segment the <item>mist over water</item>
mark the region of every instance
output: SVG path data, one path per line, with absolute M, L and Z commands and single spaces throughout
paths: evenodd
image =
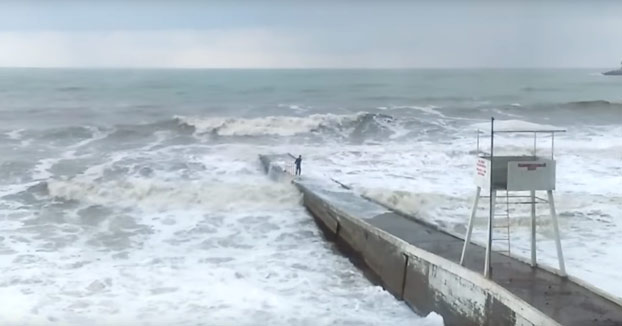
M 0 71 L 0 154 L 3 158 L 0 168 L 0 299 L 0 319 L 3 323 L 79 325 L 141 320 L 145 325 L 182 324 L 376 325 L 380 324 L 439 325 L 437 318 L 419 319 L 402 303 L 369 281 L 325 239 L 301 204 L 300 196 L 290 184 L 273 182 L 264 176 L 256 155 L 287 152 L 303 155 L 303 173 L 320 178 L 335 178 L 354 187 L 358 191 L 458 232 L 464 228 L 474 187 L 472 182 L 475 133 L 472 127 L 494 115 L 496 119 L 549 124 L 569 129 L 554 142 L 558 161 L 558 208 L 569 272 L 620 296 L 622 287 L 616 279 L 618 267 L 613 258 L 619 247 L 621 184 L 622 99 L 619 94 L 622 79 L 601 76 L 589 70 L 57 70 L 4 69 Z M 519 212 L 513 216 L 513 251 L 523 254 L 529 247 L 524 216 Z M 543 262 L 555 264 L 555 253 L 544 215 L 539 240 Z M 531 138 L 500 139 L 500 144 L 519 152 L 533 144 Z M 549 153 L 547 138 L 537 143 L 543 154 Z

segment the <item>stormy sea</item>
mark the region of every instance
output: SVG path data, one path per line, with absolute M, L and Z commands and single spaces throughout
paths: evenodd
M 290 153 L 303 156 L 302 173 L 313 177 L 338 180 L 360 193 L 455 232 L 464 232 L 475 187 L 473 183 L 477 126 L 493 117 L 508 124 L 542 123 L 568 130 L 555 136 L 555 156 L 557 160 L 557 205 L 568 273 L 622 298 L 621 263 L 616 254 L 622 247 L 622 94 L 622 78 L 603 76 L 596 70 L 398 70 L 254 70 L 0 69 L 0 324 L 9 325 L 106 325 L 126 323 L 151 325 L 443 325 L 438 316 L 418 317 L 403 303 L 370 281 L 323 236 L 301 202 L 300 193 L 288 182 L 275 182 L 266 177 L 257 158 L 262 153 Z M 529 255 L 529 214 L 518 210 L 512 217 L 512 253 Z M 552 266 L 557 263 L 552 231 L 540 228 L 538 259 Z M 533 138 L 501 138 L 499 146 L 516 151 L 531 150 Z M 549 138 L 536 140 L 544 156 L 550 154 Z M 475 239 L 484 237 L 484 220 L 475 226 Z

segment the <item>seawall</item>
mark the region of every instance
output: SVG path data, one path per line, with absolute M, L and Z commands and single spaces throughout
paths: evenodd
M 303 194 L 304 205 L 331 239 L 343 244 L 362 260 L 387 291 L 405 302 L 421 315 L 426 315 L 433 311 L 443 316 L 445 325 L 622 325 L 622 310 L 619 306 L 556 274 L 530 266 L 506 256 L 495 254 L 493 280 L 486 279 L 480 272 L 483 265 L 483 248 L 473 245 L 469 249 L 472 258 L 467 261 L 466 268 L 457 264 L 462 246 L 462 240 L 431 227 L 403 217 L 332 182 L 303 177 L 297 177 L 292 181 Z M 287 167 L 292 159 L 287 155 L 261 155 L 260 159 L 267 173 L 275 179 L 291 179 Z

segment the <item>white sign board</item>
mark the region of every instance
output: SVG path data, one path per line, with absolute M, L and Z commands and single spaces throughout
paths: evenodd
M 490 161 L 486 159 L 482 158 L 478 158 L 476 162 L 475 184 L 484 190 L 488 189 L 490 185 Z
M 548 159 L 539 159 L 534 161 L 514 161 L 508 162 L 507 190 L 517 191 L 536 190 L 555 190 L 555 161 Z

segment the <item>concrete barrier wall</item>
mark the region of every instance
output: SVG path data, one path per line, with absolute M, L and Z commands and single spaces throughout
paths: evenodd
M 332 204 L 302 182 L 294 182 L 304 196 L 304 204 L 316 219 L 331 236 L 335 240 L 344 243 L 363 260 L 387 290 L 397 297 L 404 300 L 422 316 L 434 311 L 443 316 L 446 325 L 488 325 L 492 326 L 505 325 L 559 325 L 558 323 L 500 286 L 479 274 L 464 268 L 455 263 L 416 247 L 368 223 L 364 219 L 354 216 Z

